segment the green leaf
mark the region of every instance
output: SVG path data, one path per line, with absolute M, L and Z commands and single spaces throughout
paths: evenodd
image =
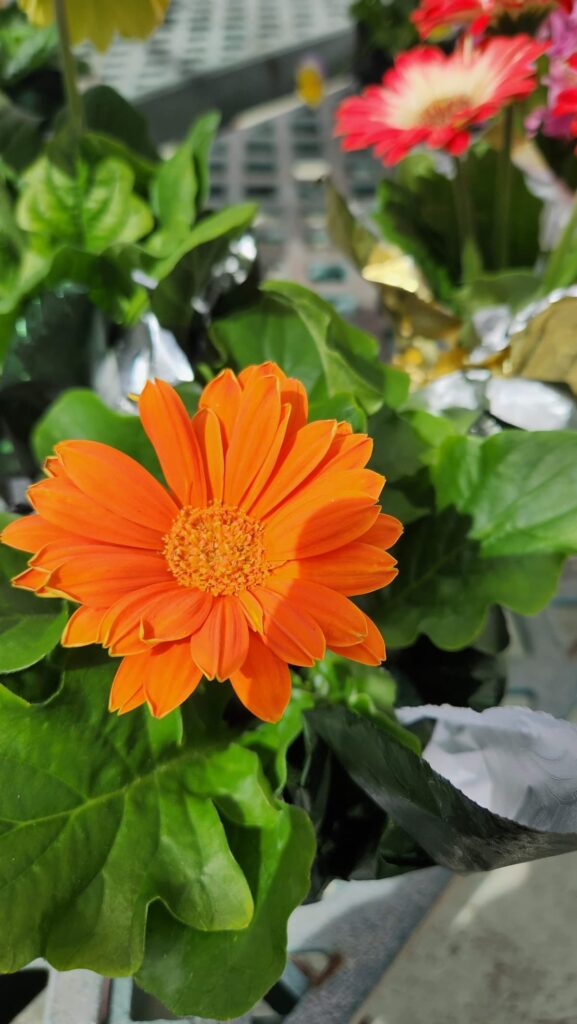
M 226 1019 L 247 1012 L 280 976 L 286 961 L 286 926 L 289 915 L 306 895 L 309 885 L 309 873 L 314 847 L 313 833 L 308 817 L 296 807 L 284 807 L 274 827 L 261 831 L 228 828 L 227 832 L 234 854 L 249 882 L 255 906 L 252 922 L 242 931 L 202 932 L 180 924 L 159 905 L 152 908 L 149 919 L 144 963 L 137 976 L 138 984 L 156 996 L 175 1014 Z
M 152 308 L 162 325 L 178 334 L 187 333 L 194 312 L 193 301 L 195 296 L 203 295 L 210 283 L 215 265 L 227 256 L 231 242 L 250 226 L 256 211 L 254 204 L 242 204 L 202 218 L 191 231 L 186 234 L 183 241 L 175 245 L 167 234 L 160 230 L 147 244 L 147 253 L 144 257 L 144 265 L 148 271 L 159 283 L 152 296 Z M 151 255 L 156 255 L 158 250 L 159 259 L 152 259 Z
M 72 246 L 63 246 L 53 253 L 46 274 L 45 287 L 61 290 L 63 282 L 70 282 L 82 286 L 91 302 L 118 323 L 132 324 L 145 312 L 149 304 L 148 294 L 144 287 L 135 282 L 133 272 L 138 265 L 138 257 L 133 247 L 112 248 L 101 254 L 86 252 Z M 81 382 L 77 376 L 74 383 Z M 86 358 L 86 352 L 80 354 Z
M 79 161 L 74 178 L 43 156 L 24 176 L 22 193 L 17 208 L 17 217 L 20 227 L 41 237 L 54 247 L 66 243 L 93 253 L 101 253 L 114 244 L 126 244 L 136 241 L 149 232 L 153 225 L 152 216 L 146 204 L 133 193 L 134 173 L 127 163 L 112 157 L 103 160 L 94 167 Z
M 374 446 L 371 467 L 384 475 L 390 483 L 415 475 L 425 464 L 431 443 L 423 437 L 423 433 L 413 424 L 414 414 L 395 411 L 386 404 L 369 419 L 368 431 L 374 442 Z M 431 420 L 443 422 L 443 418 L 430 416 Z M 439 427 L 435 424 L 435 429 L 444 429 Z
M 433 477 L 440 509 L 452 505 L 472 518 L 471 538 L 478 542 L 483 557 L 526 555 L 573 554 L 577 553 L 577 434 L 569 431 L 528 432 L 506 431 L 483 441 L 469 437 L 449 439 L 442 449 Z
M 575 832 L 560 833 L 528 827 L 494 813 L 478 805 L 411 751 L 370 721 L 341 707 L 310 711 L 306 717 L 312 727 L 335 754 L 352 778 L 378 807 L 390 814 L 398 825 L 409 833 L 436 862 L 456 871 L 484 870 L 540 858 L 575 849 Z
M 367 608 L 377 621 L 390 647 L 406 647 L 422 632 L 440 648 L 456 650 L 469 644 L 482 628 L 492 604 L 501 604 L 521 614 L 531 615 L 542 609 L 553 596 L 557 588 L 563 561 L 563 555 L 553 553 L 513 555 L 509 557 L 487 557 L 478 542 L 471 538 L 471 520 L 450 507 L 438 514 L 428 515 L 410 524 L 393 551 L 399 563 L 399 575 L 390 586 L 367 600 Z M 524 483 L 520 477 L 516 482 L 519 491 Z
M 13 169 L 20 172 L 30 165 L 39 153 L 43 141 L 42 122 L 40 118 L 17 106 L 4 94 L 0 92 L 0 157 Z
M 349 422 L 355 432 L 367 432 L 367 419 L 363 410 L 351 395 L 342 394 L 312 403 L 309 407 L 309 420 L 315 420 L 334 419 Z
M 267 776 L 275 792 L 281 792 L 287 782 L 287 770 L 286 755 L 290 747 L 303 730 L 303 712 L 313 705 L 313 697 L 305 691 L 298 689 L 297 681 L 295 676 L 290 704 L 278 723 L 259 723 L 255 729 L 245 732 L 239 742 L 258 753 Z
M 378 243 L 378 237 L 355 218 L 351 212 L 346 201 L 336 188 L 332 179 L 328 178 L 325 183 L 325 191 L 328 232 L 333 243 L 353 264 L 357 269 L 362 271 L 368 262 L 372 251 Z
M 539 281 L 533 270 L 526 270 L 505 270 L 481 275 L 475 278 L 462 293 L 461 304 L 471 311 L 484 306 L 504 304 L 509 306 L 514 311 L 527 304 L 534 295 L 538 287 Z
M 238 370 L 250 364 L 272 361 L 277 363 L 288 376 L 295 376 L 301 380 L 310 395 L 320 392 L 322 402 L 326 399 L 323 386 L 323 368 L 318 352 L 305 325 L 292 309 L 271 295 L 264 294 L 247 308 L 214 322 L 211 328 L 211 338 L 226 361 L 231 361 Z
M 252 203 L 244 203 L 225 208 L 217 213 L 207 215 L 192 228 L 180 236 L 176 244 L 170 231 L 158 230 L 147 242 L 143 250 L 143 255 L 148 258 L 148 268 L 157 281 L 161 281 L 169 275 L 183 258 L 194 250 L 211 243 L 218 242 L 227 246 L 230 240 L 240 234 L 249 227 L 256 213 L 256 206 Z M 208 274 L 215 260 L 211 259 Z
M 67 620 L 67 611 L 63 601 L 57 600 L 38 599 L 35 595 L 12 587 L 9 580 L 25 569 L 27 556 L 22 556 L 8 548 L 0 546 L 0 674 L 12 673 L 28 668 L 41 660 L 58 644 Z M 0 530 L 16 517 L 0 512 Z
M 110 409 L 89 389 L 73 389 L 64 393 L 53 403 L 35 427 L 32 440 L 33 449 L 39 464 L 50 454 L 58 441 L 69 439 L 86 439 L 99 441 L 117 448 L 134 458 L 157 476 L 159 472 L 158 462 L 138 417 L 116 413 Z
M 3 386 L 21 382 L 34 382 L 34 386 L 43 390 L 47 397 L 40 408 L 59 390 L 81 382 L 88 383 L 103 326 L 101 318 L 86 295 L 73 287 L 60 287 L 58 293 L 43 289 L 40 295 L 26 303 L 19 317 L 18 328 L 6 357 L 2 379 Z
M 38 71 L 58 67 L 58 37 L 55 25 L 41 28 L 28 22 L 19 9 L 11 5 L 0 12 L 0 76 L 4 84 L 8 84 L 12 87 L 18 82 L 32 76 Z M 28 85 L 24 81 L 23 90 Z
M 202 942 L 210 931 L 235 934 L 251 923 L 253 907 L 251 870 L 261 866 L 244 861 L 227 837 L 229 827 L 243 850 L 246 837 L 272 859 L 261 867 L 265 875 L 274 867 L 270 841 L 285 824 L 287 812 L 275 809 L 257 755 L 232 742 L 212 738 L 199 729 L 183 746 L 179 712 L 158 721 L 142 710 L 118 718 L 107 711 L 109 687 L 117 664 L 107 657 L 84 652 L 71 658 L 59 693 L 45 704 L 31 706 L 0 687 L 0 764 L 5 774 L 0 785 L 0 856 L 2 865 L 0 971 L 14 971 L 37 956 L 43 956 L 60 969 L 81 967 L 112 975 L 133 974 L 143 961 L 147 909 L 157 899 Z M 297 872 L 299 897 L 305 884 Z M 241 819 L 250 829 L 236 826 Z
M 294 310 L 305 326 L 318 352 L 326 382 L 328 396 L 350 391 L 369 414 L 382 406 L 386 374 L 385 369 L 379 358 L 378 342 L 363 331 L 344 321 L 336 312 L 332 306 L 304 287 L 290 282 L 268 281 L 263 286 L 263 291 L 278 298 Z
M 459 236 L 452 181 L 435 169 L 434 158 L 420 152 L 405 159 L 395 180 L 387 179 L 381 184 L 379 192 L 379 212 L 376 219 L 385 238 L 397 244 L 406 252 L 413 255 L 439 299 L 452 300 L 461 278 Z M 494 267 L 494 191 L 497 178 L 498 153 L 481 142 L 468 155 L 468 167 L 472 201 L 476 223 L 476 233 L 482 252 L 483 264 L 490 272 Z M 510 268 L 524 268 L 532 266 L 539 249 L 539 220 L 543 203 L 528 191 L 523 174 L 514 166 L 510 208 L 511 232 Z
M 143 115 L 110 86 L 98 85 L 83 92 L 83 106 L 86 125 L 90 132 L 100 133 L 118 140 L 126 147 L 150 161 L 156 161 L 159 157 L 152 141 L 147 120 Z
M 328 398 L 348 394 L 368 413 L 380 407 L 387 389 L 398 392 L 400 381 L 395 371 L 390 371 L 379 360 L 377 342 L 367 334 L 342 320 L 331 305 L 301 286 L 286 282 L 269 281 L 263 286 L 261 300 L 249 308 L 214 323 L 210 332 L 216 347 L 239 367 L 268 360 L 276 361 L 286 373 L 302 380 L 313 402 L 322 402 Z
M 188 231 L 197 218 L 207 199 L 209 187 L 208 170 L 208 156 L 219 122 L 219 115 L 209 113 L 201 118 L 193 125 L 185 139 L 169 159 L 163 162 L 152 185 L 152 195 L 153 207 L 165 232 L 177 239 Z

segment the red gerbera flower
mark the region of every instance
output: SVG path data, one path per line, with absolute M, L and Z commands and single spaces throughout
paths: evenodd
M 513 100 L 525 97 L 536 87 L 534 63 L 547 47 L 522 34 L 514 37 L 493 37 L 477 48 L 464 44 L 448 56 L 438 47 L 422 46 L 411 49 L 398 58 L 393 69 L 385 74 L 382 85 L 369 87 L 359 96 L 345 99 L 337 111 L 336 134 L 344 136 L 343 149 L 350 150 L 372 147 L 385 164 L 396 164 L 413 148 L 424 145 L 458 155 L 468 148 L 472 126 L 484 122 Z
M 469 26 L 475 32 L 481 31 L 489 25 L 497 25 L 502 18 L 516 19 L 524 15 L 544 15 L 553 8 L 561 6 L 567 10 L 571 9 L 572 0 L 421 0 L 420 4 L 411 17 L 421 37 L 428 38 L 433 32 L 437 35 L 444 34 Z
M 577 137 L 577 87 L 573 86 L 561 90 L 558 94 L 554 105 L 551 112 L 554 117 L 562 117 L 567 118 L 567 132 L 571 135 Z M 577 74 L 577 53 L 567 60 L 566 64 L 569 71 L 573 74 Z
M 286 377 L 274 363 L 246 368 L 238 377 L 226 370 L 203 390 L 198 411 L 191 419 L 175 390 L 161 381 L 147 384 L 140 399 L 141 420 L 158 456 L 168 486 L 164 487 L 137 462 L 108 445 L 83 440 L 61 442 L 46 463 L 48 478 L 28 489 L 35 513 L 13 522 L 2 533 L 4 543 L 34 554 L 28 569 L 12 582 L 46 597 L 61 595 L 80 604 L 65 629 L 62 644 L 73 647 L 97 643 L 123 659 L 113 681 L 110 708 L 124 713 L 146 702 L 155 716 L 164 715 L 183 702 L 204 677 L 230 681 L 240 700 L 258 717 L 275 722 L 281 715 L 291 694 L 289 664 L 310 666 L 329 649 L 357 661 L 378 666 L 386 652 L 377 626 L 348 598 L 383 587 L 396 576 L 395 561 L 386 551 L 398 538 L 403 527 L 376 504 L 385 479 L 365 468 L 372 451 L 371 439 L 334 420 L 307 423 L 307 397 L 301 382 Z

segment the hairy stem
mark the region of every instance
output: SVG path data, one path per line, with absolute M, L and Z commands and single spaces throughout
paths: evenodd
M 81 135 L 84 127 L 84 116 L 82 100 L 77 83 L 75 61 L 71 46 L 70 35 L 66 7 L 66 0 L 54 0 L 55 17 L 58 30 L 61 63 L 70 122 L 77 137 Z

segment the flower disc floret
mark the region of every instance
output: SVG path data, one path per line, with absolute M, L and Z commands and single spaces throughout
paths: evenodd
M 262 584 L 270 573 L 271 567 L 265 557 L 263 525 L 246 514 L 240 509 L 213 503 L 208 509 L 201 509 L 191 506 L 182 508 L 165 540 L 164 553 L 170 571 L 182 586 L 191 587 L 216 596 L 237 594 L 250 587 Z

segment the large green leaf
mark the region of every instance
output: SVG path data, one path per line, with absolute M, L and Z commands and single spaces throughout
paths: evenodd
M 577 553 L 577 434 L 571 431 L 525 432 L 507 431 L 482 441 L 470 437 L 449 439 L 441 450 L 441 457 L 433 472 L 439 507 L 454 505 L 459 511 L 472 517 L 471 537 L 478 541 L 483 557 L 558 553 L 567 555 Z
M 142 963 L 147 912 L 152 901 L 160 900 L 172 915 L 193 931 L 200 948 L 209 931 L 234 931 L 246 928 L 252 920 L 255 869 L 267 877 L 277 869 L 273 847 L 285 825 L 287 812 L 275 807 L 257 755 L 222 736 L 208 734 L 201 721 L 188 720 L 186 745 L 182 741 L 179 712 L 158 721 L 142 710 L 118 718 L 107 711 L 108 690 L 117 664 L 105 656 L 85 651 L 71 658 L 60 691 L 45 704 L 31 705 L 0 687 L 0 861 L 2 865 L 0 971 L 13 971 L 35 957 L 44 956 L 60 969 L 82 967 L 112 975 L 133 974 Z M 226 834 L 229 827 L 244 850 L 244 831 L 270 861 L 245 862 Z M 290 877 L 290 863 L 283 864 L 282 882 L 303 896 L 308 861 L 302 856 L 303 869 Z M 276 918 L 274 903 L 264 912 Z
M 34 453 L 40 464 L 50 454 L 57 442 L 69 439 L 89 439 L 112 445 L 130 455 L 156 475 L 160 475 L 158 462 L 138 417 L 116 413 L 106 406 L 95 393 L 87 389 L 73 389 L 66 392 L 55 401 L 35 427 L 32 441 Z
M 480 632 L 492 604 L 501 604 L 521 614 L 534 614 L 543 608 L 555 593 L 564 557 L 577 551 L 577 435 L 570 432 L 504 432 L 484 440 L 447 433 L 454 425 L 431 428 L 436 417 L 422 421 L 410 413 L 392 414 L 385 408 L 372 421 L 378 427 L 374 465 L 392 479 L 392 488 L 385 487 L 383 502 L 386 511 L 396 512 L 395 498 L 399 493 L 421 507 L 421 517 L 410 516 L 406 523 L 406 531 L 394 551 L 399 563 L 399 576 L 389 588 L 367 599 L 391 646 L 407 646 L 422 632 L 442 648 L 453 650 L 465 646 Z M 431 462 L 432 493 L 425 474 L 421 491 L 415 485 L 419 478 L 419 465 Z M 391 444 L 390 467 L 387 463 L 387 437 Z M 428 430 L 431 443 L 428 449 L 423 437 Z M 407 478 L 400 476 L 404 464 L 408 470 Z M 394 429 L 382 431 L 387 424 Z
M 451 651 L 469 644 L 483 627 L 490 607 L 497 602 L 521 614 L 531 615 L 542 609 L 556 592 L 564 556 L 553 553 L 512 555 L 508 557 L 485 557 L 479 543 L 471 538 L 471 520 L 450 507 L 440 513 L 427 515 L 411 523 L 393 551 L 399 563 L 399 575 L 389 587 L 368 599 L 368 607 L 381 627 L 388 645 L 392 647 L 403 647 L 411 644 L 420 633 L 424 633 L 438 646 Z M 522 478 L 516 482 L 522 488 Z
M 37 663 L 57 645 L 67 620 L 67 612 L 64 603 L 59 600 L 39 600 L 35 595 L 13 588 L 9 581 L 25 568 L 26 558 L 0 545 L 0 674 L 16 672 L 27 668 Z M 14 517 L 0 512 L 0 530 Z
M 73 177 L 45 157 L 41 157 L 23 177 L 23 186 L 17 210 L 17 219 L 21 228 L 37 235 L 53 247 L 66 243 L 93 253 L 101 253 L 112 245 L 131 243 L 141 238 L 151 230 L 153 225 L 152 215 L 144 201 L 134 194 L 134 172 L 128 164 L 114 157 L 104 159 L 94 166 L 78 161 Z
M 369 413 L 381 407 L 388 387 L 394 392 L 400 387 L 397 371 L 391 371 L 379 361 L 377 342 L 364 332 L 342 320 L 332 306 L 302 286 L 286 282 L 269 281 L 263 287 L 261 301 L 245 310 L 213 323 L 212 337 L 219 350 L 239 367 L 268 360 L 276 361 L 287 374 L 296 376 L 304 382 L 313 403 L 339 395 L 349 394 Z
M 286 959 L 286 928 L 288 916 L 307 894 L 314 843 L 312 829 L 307 816 L 297 808 L 287 807 L 278 816 L 274 827 L 260 831 L 229 828 L 227 832 L 232 849 L 248 880 L 254 900 L 254 915 L 248 927 L 241 931 L 201 932 L 178 922 L 159 905 L 152 908 L 147 934 L 145 961 L 137 976 L 138 984 L 156 996 L 176 1014 L 225 1019 L 247 1012 L 281 975 Z
M 430 854 L 436 862 L 456 871 L 485 870 L 577 849 L 577 835 L 573 832 L 545 831 L 523 825 L 481 807 L 428 765 L 425 761 L 369 720 L 342 707 L 309 711 L 307 718 L 314 731 L 325 741 L 355 782 L 371 799 L 377 807 L 383 809 Z

